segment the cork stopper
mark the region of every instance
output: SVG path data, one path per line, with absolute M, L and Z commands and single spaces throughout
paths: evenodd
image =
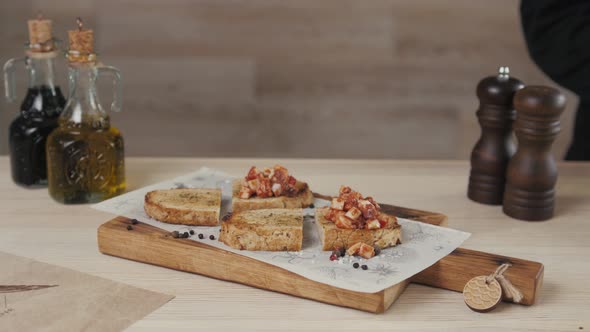
M 40 13 L 36 19 L 28 20 L 29 40 L 29 45 L 30 51 L 35 52 L 46 52 L 54 50 L 54 45 L 52 33 L 52 21 L 48 19 L 44 19 Z
M 96 55 L 94 53 L 94 37 L 93 30 L 89 29 L 84 29 L 82 20 L 78 17 L 77 19 L 78 30 L 68 30 L 69 44 L 68 58 L 70 62 L 92 62 L 96 59 Z

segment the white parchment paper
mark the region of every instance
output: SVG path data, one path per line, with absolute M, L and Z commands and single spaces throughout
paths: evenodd
M 231 187 L 232 177 L 217 170 L 203 168 L 195 172 L 133 191 L 95 205 L 95 209 L 135 219 L 165 230 L 184 232 L 192 229 L 196 232 L 190 239 L 262 261 L 283 268 L 312 280 L 348 290 L 370 293 L 375 293 L 398 283 L 429 267 L 461 245 L 471 234 L 464 232 L 400 218 L 398 220 L 402 227 L 402 244 L 392 248 L 383 249 L 381 254 L 369 260 L 356 257 L 344 257 L 337 261 L 329 261 L 330 251 L 321 251 L 321 242 L 315 226 L 314 209 L 304 209 L 304 240 L 302 252 L 269 252 L 236 250 L 218 241 L 220 227 L 198 227 L 166 224 L 152 219 L 145 214 L 143 207 L 145 194 L 151 190 L 177 188 L 222 188 L 222 216 L 231 210 Z M 329 201 L 315 200 L 315 208 L 329 205 Z M 354 261 L 368 266 L 367 270 L 353 268 Z M 197 239 L 200 233 L 204 235 L 204 240 Z M 210 240 L 209 235 L 214 235 L 216 240 Z

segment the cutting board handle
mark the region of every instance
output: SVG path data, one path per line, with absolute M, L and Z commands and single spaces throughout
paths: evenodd
M 521 291 L 524 297 L 519 304 L 530 305 L 534 304 L 538 297 L 542 285 L 544 270 L 543 264 L 536 262 L 493 254 L 462 248 L 458 248 L 435 264 L 412 278 L 412 282 L 426 285 L 438 288 L 462 292 L 465 285 L 471 278 L 483 275 L 488 275 L 494 272 L 498 266 L 505 263 L 509 263 L 512 265 L 503 275 L 517 288 Z

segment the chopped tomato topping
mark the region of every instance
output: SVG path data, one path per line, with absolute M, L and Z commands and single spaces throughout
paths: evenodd
M 379 210 L 381 209 L 380 205 L 370 196 L 365 199 L 367 200 L 371 203 Z
M 339 215 L 336 219 L 335 225 L 339 228 L 353 229 L 357 228 L 353 222 L 354 221 L 350 219 L 344 215 Z
M 339 197 L 332 199 L 332 203 L 329 210 L 325 213 L 324 217 L 329 220 L 335 223 L 337 227 L 342 228 L 373 229 L 385 228 L 390 222 L 396 223 L 396 218 L 380 212 L 381 208 L 372 197 L 364 197 L 359 193 L 346 186 L 341 186 Z
M 265 168 L 260 172 L 255 166 L 251 167 L 247 175 L 240 191 L 240 197 L 247 198 L 254 196 L 264 198 L 268 197 L 291 196 L 295 196 L 307 187 L 305 183 L 298 183 L 294 177 L 289 175 L 288 171 L 284 166 L 276 165 L 272 168 Z
M 340 195 L 349 193 L 353 190 L 350 187 L 346 186 L 341 186 L 339 192 Z
M 246 177 L 246 180 L 253 180 L 257 178 L 259 173 L 259 172 L 255 166 L 252 166 L 248 173 Z
M 259 178 L 259 184 L 257 189 L 256 190 L 256 195 L 259 197 L 263 198 L 267 197 L 271 197 L 272 195 L 271 183 L 269 179 L 265 178 L 261 178 L 260 180 Z

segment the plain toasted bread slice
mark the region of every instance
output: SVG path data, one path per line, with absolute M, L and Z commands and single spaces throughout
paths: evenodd
M 241 186 L 244 181 L 243 179 L 238 179 L 233 181 L 232 200 L 232 212 L 237 212 L 249 210 L 270 209 L 288 209 L 303 208 L 311 206 L 314 200 L 313 195 L 307 184 L 301 183 L 303 189 L 297 196 L 291 197 L 286 196 L 263 198 L 254 197 L 246 199 L 239 198 L 239 193 Z
M 158 190 L 152 191 L 146 194 L 145 199 L 144 208 L 147 215 L 157 220 L 168 223 L 201 226 L 218 226 L 221 206 L 221 189 L 170 189 L 168 190 Z
M 331 221 L 327 220 L 324 216 L 330 207 L 316 208 L 315 217 L 316 223 L 323 245 L 323 250 L 333 250 L 337 248 L 348 248 L 356 243 L 361 242 L 372 246 L 377 245 L 381 248 L 391 247 L 401 243 L 401 228 L 399 224 L 395 223 L 391 223 L 383 228 L 377 229 L 343 229 L 338 227 Z
M 303 213 L 302 209 L 263 209 L 259 210 L 251 210 L 234 213 L 232 213 L 228 220 L 223 222 L 221 226 L 220 241 L 233 248 L 242 250 L 263 251 L 297 251 L 301 250 L 303 239 Z

